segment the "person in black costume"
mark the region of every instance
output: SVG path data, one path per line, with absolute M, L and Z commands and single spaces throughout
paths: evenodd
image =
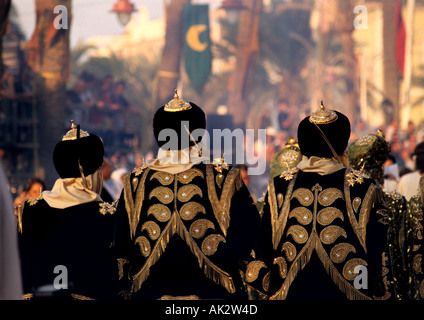
M 152 162 L 136 168 L 125 177 L 124 190 L 119 201 L 117 211 L 117 235 L 116 242 L 122 289 L 127 298 L 136 299 L 247 299 L 247 295 L 240 272 L 252 251 L 254 236 L 260 222 L 259 214 L 247 188 L 243 182 L 239 169 L 228 166 L 222 159 L 211 165 L 200 142 L 206 125 L 205 115 L 201 108 L 192 102 L 187 102 L 179 98 L 176 91 L 174 99 L 157 110 L 153 119 L 154 135 L 160 147 L 157 158 Z M 168 140 L 161 140 L 165 129 L 172 130 Z M 196 135 L 196 128 L 202 134 Z
M 117 268 L 116 261 L 112 251 L 115 208 L 102 200 L 99 194 L 102 188 L 102 176 L 100 168 L 103 162 L 104 146 L 101 138 L 93 134 L 80 130 L 79 126 L 72 124 L 72 128 L 55 147 L 53 157 L 55 167 L 60 177 L 55 183 L 51 191 L 43 191 L 37 197 L 29 199 L 19 208 L 18 223 L 24 292 L 24 299 L 116 299 Z
M 303 159 L 295 167 L 283 172 L 269 181 L 263 208 L 263 229 L 257 242 L 265 255 L 258 255 L 249 264 L 246 271 L 246 282 L 251 286 L 272 300 L 332 300 L 361 299 L 365 300 L 386 297 L 386 291 L 382 276 L 382 255 L 386 247 L 387 239 L 387 225 L 383 223 L 384 207 L 378 200 L 383 191 L 370 179 L 355 175 L 357 171 L 349 170 L 345 153 L 350 134 L 350 123 L 347 117 L 340 112 L 327 109 L 322 104 L 320 109 L 301 121 L 298 127 L 298 142 Z

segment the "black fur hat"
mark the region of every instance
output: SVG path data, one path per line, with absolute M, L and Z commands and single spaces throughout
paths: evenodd
M 298 127 L 298 143 L 302 154 L 308 157 L 313 156 L 328 158 L 330 158 L 334 156 L 332 151 L 322 135 L 323 133 L 334 150 L 337 155 L 341 154 L 346 150 L 351 132 L 350 120 L 343 114 L 337 111 L 327 109 L 322 105 L 320 110 L 305 118 L 301 121 Z M 318 130 L 321 129 L 322 133 Z
M 86 177 L 100 168 L 103 162 L 104 150 L 104 145 L 102 139 L 98 136 L 81 130 L 73 124 L 72 128 L 54 148 L 53 156 L 53 160 L 56 170 L 61 178 L 74 178 L 81 177 L 81 173 L 79 167 L 80 164 Z
M 176 91 L 174 99 L 164 106 L 160 107 L 156 112 L 153 119 L 153 126 L 154 136 L 159 146 L 172 150 L 180 150 L 195 145 L 193 139 L 196 140 L 196 143 L 200 142 L 206 127 L 206 119 L 204 111 L 198 106 L 192 102 L 187 102 L 179 98 Z M 202 129 L 194 134 L 193 131 L 197 129 Z M 163 129 L 172 129 L 168 131 Z M 187 133 L 187 129 L 191 134 Z

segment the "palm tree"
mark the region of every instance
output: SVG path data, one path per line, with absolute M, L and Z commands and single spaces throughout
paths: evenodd
M 63 5 L 67 8 L 67 12 L 70 16 L 71 8 L 71 0 L 35 0 L 36 18 L 36 25 L 33 33 L 28 45 L 28 62 L 35 74 L 33 95 L 39 111 L 39 128 L 38 133 L 40 166 L 44 169 L 45 175 L 44 179 L 47 185 L 51 185 L 55 180 L 55 171 L 52 159 L 53 150 L 55 145 L 62 136 L 67 128 L 65 122 L 65 105 L 66 83 L 69 73 L 70 52 L 69 47 L 70 21 L 72 20 L 68 17 L 68 29 L 55 28 L 54 21 L 57 15 L 54 12 L 54 8 L 59 5 Z M 39 172 L 36 175 L 42 176 Z

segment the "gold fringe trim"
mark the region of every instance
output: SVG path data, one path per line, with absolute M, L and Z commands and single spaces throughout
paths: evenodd
M 325 269 L 332 280 L 343 294 L 350 300 L 372 300 L 371 298 L 354 288 L 350 283 L 346 281 L 334 266 L 323 247 L 315 230 L 313 230 L 307 244 L 301 250 L 291 266 L 286 278 L 283 284 L 277 292 L 269 300 L 285 300 L 291 285 L 297 275 L 309 262 L 313 251 L 315 250 Z
M 182 221 L 177 212 L 174 211 L 171 220 L 165 228 L 150 254 L 148 259 L 138 273 L 133 276 L 133 283 L 131 292 L 135 292 L 139 290 L 143 282 L 147 279 L 150 274 L 150 269 L 159 259 L 165 250 L 170 239 L 176 233 L 186 242 L 192 252 L 196 257 L 198 259 L 199 267 L 204 271 L 205 275 L 219 285 L 223 286 L 228 292 L 233 293 L 235 292 L 235 287 L 232 279 L 229 274 L 212 263 L 202 252 L 186 229 Z
M 138 185 L 135 200 L 133 197 L 133 192 L 131 182 L 131 174 L 126 175 L 124 181 L 124 193 L 125 205 L 128 216 L 129 223 L 130 229 L 130 233 L 131 239 L 133 239 L 139 222 L 139 217 L 142 205 L 144 200 L 145 186 L 145 181 L 150 170 L 148 167 L 143 173 L 141 180 Z
M 213 209 L 214 214 L 222 231 L 225 237 L 227 235 L 227 231 L 230 223 L 230 212 L 231 200 L 234 193 L 236 189 L 238 190 L 241 186 L 239 180 L 241 181 L 241 177 L 240 172 L 237 168 L 232 168 L 229 173 L 228 173 L 223 186 L 221 196 L 219 200 L 216 192 L 213 165 L 206 165 L 206 176 L 208 191 L 208 196 Z

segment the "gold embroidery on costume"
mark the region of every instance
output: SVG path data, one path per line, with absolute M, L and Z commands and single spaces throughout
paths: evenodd
M 171 189 L 168 189 L 170 188 L 160 186 L 155 188 L 150 192 L 149 199 L 156 197 L 161 203 L 168 204 L 172 202 L 173 201 L 173 197 L 174 195 Z
M 183 300 L 187 301 L 194 300 L 200 300 L 200 298 L 199 297 L 195 295 L 181 296 L 175 296 L 165 295 L 158 299 L 159 300 Z
M 265 292 L 267 292 L 269 290 L 271 274 L 271 271 L 270 271 L 263 277 L 262 286 Z
M 147 232 L 151 240 L 157 240 L 160 235 L 160 233 L 161 231 L 159 226 L 153 221 L 148 221 L 144 223 L 141 228 L 142 231 L 147 230 Z
M 148 167 L 143 173 L 140 182 L 138 189 L 132 187 L 130 179 L 131 175 L 126 175 L 124 179 L 124 192 L 125 206 L 128 216 L 130 231 L 131 239 L 133 239 L 139 222 L 139 213 L 141 210 L 144 199 L 144 189 L 145 181 L 150 170 Z M 133 196 L 133 192 L 136 190 L 135 199 Z
M 359 207 L 360 207 L 361 202 L 361 198 L 357 197 L 352 201 L 352 206 L 355 212 L 357 212 Z
M 38 201 L 43 199 L 43 195 L 42 193 L 38 193 L 40 194 L 36 197 L 31 198 L 27 201 L 30 206 L 32 206 L 38 203 Z
M 412 269 L 413 269 L 415 273 L 421 273 L 422 271 L 422 255 L 420 254 L 418 254 L 413 257 L 412 265 Z
M 115 208 L 116 201 L 111 204 L 106 202 L 103 202 L 99 203 L 100 208 L 99 211 L 102 215 L 110 214 L 113 215 L 116 211 L 116 206 Z
M 147 215 L 148 216 L 151 214 L 153 214 L 158 221 L 163 222 L 167 222 L 171 217 L 171 213 L 170 209 L 166 206 L 161 204 L 154 204 L 148 208 Z
M 186 202 L 196 195 L 198 195 L 201 197 L 203 196 L 202 191 L 197 185 L 196 185 L 190 184 L 192 185 L 188 185 L 182 186 L 178 191 L 178 195 L 177 193 L 178 200 L 182 202 Z
M 277 201 L 278 207 L 280 210 L 282 203 L 283 205 L 284 198 L 283 194 L 279 193 L 277 196 Z
M 151 251 L 151 246 L 149 241 L 146 237 L 142 236 L 139 236 L 135 241 L 135 243 L 139 245 L 141 250 L 140 250 L 143 255 L 143 256 L 147 257 L 150 255 Z
M 180 215 L 183 220 L 191 220 L 200 212 L 204 214 L 206 214 L 206 209 L 200 204 L 196 202 L 188 202 L 181 207 L 180 211 Z
M 347 243 L 340 243 L 336 245 L 331 249 L 330 256 L 331 260 L 336 263 L 340 263 L 344 261 L 349 253 L 351 252 L 356 253 L 356 249 L 351 244 Z
M 202 178 L 204 178 L 203 172 L 199 169 L 195 168 L 192 168 L 178 174 L 178 179 L 181 183 L 186 184 L 190 183 L 194 178 L 198 176 Z
M 266 264 L 264 262 L 257 260 L 256 260 L 249 263 L 246 270 L 246 274 L 245 278 L 246 282 L 250 283 L 254 281 L 258 278 L 259 273 L 261 269 L 262 268 L 266 268 Z
M 299 223 L 303 225 L 307 225 L 311 223 L 312 221 L 312 212 L 306 208 L 304 207 L 296 207 L 291 211 L 289 215 L 289 219 L 293 217 L 295 217 Z
M 318 200 L 320 204 L 324 206 L 328 206 L 334 203 L 334 201 L 338 199 L 339 198 L 344 199 L 342 192 L 340 190 L 333 188 L 329 188 L 324 190 L 319 194 Z
M 161 184 L 166 186 L 167 185 L 171 184 L 174 180 L 174 175 L 171 174 L 166 172 L 164 172 L 158 171 L 151 175 L 150 180 L 157 179 Z
M 213 212 L 225 237 L 227 234 L 227 230 L 229 226 L 230 222 L 230 212 L 231 200 L 234 193 L 240 185 L 237 180 L 241 180 L 241 176 L 240 171 L 236 168 L 232 168 L 228 173 L 225 179 L 222 189 L 221 195 L 219 199 L 216 191 L 215 182 L 214 172 L 212 166 L 206 166 L 206 178 L 208 191 L 208 195 L 210 202 L 212 206 Z
M 372 200 L 375 195 L 377 191 L 377 186 L 373 184 L 370 185 L 365 196 L 360 210 L 358 219 L 357 220 L 352 207 L 352 203 L 350 197 L 349 186 L 346 181 L 344 187 L 345 188 L 346 202 L 347 212 L 349 220 L 358 239 L 365 251 L 367 253 L 366 244 L 366 228 L 369 218 L 371 207 L 373 202 Z
M 354 272 L 355 267 L 358 266 L 362 265 L 363 266 L 367 266 L 367 264 L 365 260 L 359 258 L 355 258 L 348 261 L 343 268 L 343 276 L 348 280 L 353 281 L 358 274 Z
M 310 190 L 303 188 L 298 188 L 300 189 L 296 189 L 293 193 L 293 198 L 294 198 L 298 199 L 301 205 L 304 206 L 308 206 L 312 204 L 313 200 L 314 199 L 313 194 Z
M 342 236 L 346 238 L 347 236 L 346 231 L 342 228 L 338 226 L 336 226 L 330 225 L 323 229 L 320 234 L 320 240 L 325 244 L 331 244 L 336 241 L 338 237 Z
M 206 237 L 202 244 L 201 248 L 203 253 L 207 256 L 213 255 L 217 250 L 218 246 L 220 242 L 224 242 L 225 243 L 226 241 L 224 237 L 218 234 L 214 234 Z
M 153 214 L 157 220 L 166 223 L 155 243 L 151 246 L 149 255 L 141 268 L 131 277 L 132 283 L 131 292 L 137 292 L 150 274 L 150 269 L 161 257 L 173 235 L 178 234 L 186 243 L 193 254 L 197 259 L 199 267 L 204 273 L 209 278 L 217 284 L 222 286 L 230 293 L 235 293 L 235 288 L 234 283 L 230 275 L 210 261 L 207 256 L 213 255 L 217 251 L 219 243 L 227 241 L 222 235 L 218 234 L 209 235 L 203 241 L 202 245 L 198 245 L 194 239 L 202 238 L 208 229 L 215 229 L 215 225 L 212 222 L 205 219 L 201 219 L 194 221 L 190 228 L 186 227 L 183 218 L 185 209 L 189 209 L 192 212 L 187 216 L 195 218 L 194 212 L 205 212 L 205 210 L 201 205 L 194 202 L 185 203 L 178 212 L 176 207 L 177 199 L 184 202 L 189 201 L 196 193 L 201 195 L 201 189 L 194 185 L 185 185 L 179 189 L 178 184 L 179 180 L 178 176 L 174 176 L 174 190 L 164 187 L 158 187 L 154 189 L 155 193 L 150 195 L 151 199 L 154 195 L 161 201 L 175 201 L 173 213 L 166 205 L 157 203 L 148 208 L 148 215 Z M 146 249 L 148 239 L 137 238 L 141 249 Z M 186 177 L 182 176 L 180 180 L 189 181 L 189 176 Z M 158 191 L 165 192 L 159 195 Z M 168 194 L 168 199 L 163 197 Z
M 293 261 L 297 254 L 296 247 L 290 242 L 285 242 L 282 247 L 282 251 L 285 252 L 287 258 L 290 262 Z
M 308 234 L 306 230 L 306 229 L 301 226 L 297 225 L 294 225 L 290 226 L 287 232 L 287 235 L 291 235 L 296 243 L 301 244 L 305 244 L 308 239 Z
M 274 181 L 275 180 L 271 179 L 268 184 L 268 202 L 270 206 L 271 219 L 272 227 L 272 239 L 273 249 L 276 251 L 284 231 L 288 218 L 290 207 L 290 201 L 284 201 L 280 212 L 277 204 L 277 200 L 275 194 L 275 190 Z M 285 198 L 287 199 L 291 199 L 294 185 L 297 175 L 289 183 L 289 184 Z
M 319 211 L 317 215 L 317 220 L 321 225 L 326 226 L 332 223 L 335 219 L 339 218 L 343 221 L 344 220 L 343 213 L 338 209 L 334 207 L 328 207 Z
M 222 184 L 224 179 L 224 175 L 222 173 L 218 173 L 220 174 L 217 174 L 215 180 L 216 180 L 216 184 L 217 184 L 219 188 L 222 188 Z
M 284 279 L 287 277 L 288 270 L 287 268 L 287 264 L 286 260 L 282 257 L 277 257 L 276 259 L 275 257 L 273 264 L 277 264 L 279 268 L 279 273 L 281 278 Z
M 189 231 L 193 238 L 199 239 L 203 237 L 209 228 L 214 230 L 215 228 L 214 224 L 210 221 L 206 219 L 199 219 L 192 223 Z

